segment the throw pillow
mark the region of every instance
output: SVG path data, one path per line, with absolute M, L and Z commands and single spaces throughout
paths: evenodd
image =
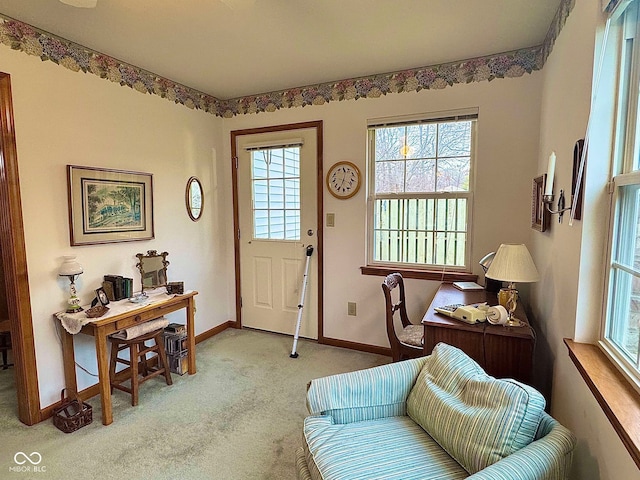
M 434 349 L 421 371 L 407 401 L 407 414 L 423 428 L 461 465 L 472 475 L 530 443 L 534 439 L 545 403 L 544 397 L 534 389 L 513 380 L 500 380 L 487 375 L 478 364 L 456 347 L 440 343 Z

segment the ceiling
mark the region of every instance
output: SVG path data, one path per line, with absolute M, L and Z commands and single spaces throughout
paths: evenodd
M 226 99 L 279 90 L 478 57 L 542 44 L 561 0 L 182 0 L 99 0 L 96 8 L 75 8 L 55 0 L 0 0 L 0 13 L 221 99 Z

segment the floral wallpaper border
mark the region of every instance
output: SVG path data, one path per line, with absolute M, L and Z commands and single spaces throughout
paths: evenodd
M 386 94 L 417 91 L 424 89 L 442 89 L 455 84 L 476 82 L 507 77 L 518 77 L 542 68 L 542 50 L 540 46 L 512 52 L 445 64 L 406 70 L 394 73 L 377 75 L 285 90 L 258 95 L 248 96 L 221 102 L 224 117 L 231 117 L 238 114 L 269 112 L 283 108 L 302 107 L 309 105 L 321 105 L 329 102 L 365 98 L 376 98 Z
M 144 93 L 154 94 L 193 109 L 200 109 L 219 116 L 219 100 L 212 96 L 190 88 L 104 54 L 94 51 L 83 46 L 0 14 L 0 42 L 16 50 L 39 57 L 43 61 L 49 60 L 75 72 L 91 73 L 100 77 Z
M 140 92 L 156 95 L 192 109 L 199 109 L 217 116 L 228 118 L 241 114 L 275 111 L 279 109 L 323 104 L 333 101 L 353 100 L 361 98 L 377 98 L 385 94 L 418 91 L 425 89 L 441 89 L 457 84 L 485 81 L 490 81 L 496 78 L 513 78 L 542 69 L 565 22 L 574 5 L 576 0 L 562 0 L 542 45 L 504 53 L 455 62 L 326 83 L 231 99 L 222 100 L 80 45 L 0 14 L 0 42 L 16 50 L 48 60 L 77 72 L 90 73 Z
M 542 45 L 542 64 L 544 65 L 552 50 L 556 40 L 565 24 L 567 19 L 575 4 L 575 0 L 562 0 L 549 28 L 545 40 Z

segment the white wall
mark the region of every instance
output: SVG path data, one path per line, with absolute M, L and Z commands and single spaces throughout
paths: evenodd
M 356 164 L 362 172 L 366 171 L 366 135 L 367 119 L 390 116 L 435 112 L 472 107 L 479 107 L 476 191 L 474 201 L 473 264 L 477 274 L 480 270 L 476 262 L 488 252 L 496 249 L 500 243 L 527 242 L 530 238 L 531 187 L 537 161 L 541 73 L 518 78 L 460 85 L 444 89 L 390 95 L 375 99 L 335 102 L 319 106 L 287 109 L 271 113 L 245 115 L 223 120 L 224 158 L 230 158 L 230 131 L 250 128 L 317 120 L 324 121 L 324 172 L 337 161 L 348 160 Z M 326 337 L 379 346 L 388 347 L 384 321 L 384 301 L 380 286 L 384 277 L 360 275 L 360 267 L 366 263 L 365 248 L 366 194 L 364 186 L 357 195 L 347 200 L 337 200 L 324 189 L 324 212 L 335 212 L 335 227 L 324 229 L 324 333 Z M 440 282 L 407 280 L 409 314 L 415 323 L 420 321 Z M 357 317 L 347 316 L 347 304 L 350 300 L 357 303 Z M 229 169 L 224 175 L 230 180 L 231 174 Z
M 546 354 L 546 363 L 535 364 L 542 382 L 546 372 L 553 381 L 552 414 L 578 435 L 579 442 L 574 461 L 574 479 L 639 478 L 637 469 L 566 354 L 562 337 L 572 337 L 577 330 L 594 331 L 576 324 L 579 267 L 589 268 L 579 256 L 586 236 L 604 234 L 595 220 L 570 226 L 553 223 L 550 233 L 539 233 L 530 229 L 531 178 L 545 171 L 549 151 L 558 151 L 557 186 L 570 186 L 570 157 L 574 142 L 584 135 L 590 100 L 594 34 L 600 24 L 597 0 L 578 0 L 543 72 L 517 78 L 455 86 L 441 90 L 408 93 L 221 119 L 81 73 L 76 73 L 5 47 L 0 48 L 0 69 L 12 75 L 14 107 L 32 308 L 42 406 L 57 401 L 63 380 L 61 352 L 51 315 L 64 307 L 67 284 L 55 276 L 63 254 L 75 253 L 86 270 L 77 285 L 83 301 L 88 303 L 103 274 L 112 273 L 135 276 L 135 253 L 153 249 L 169 251 L 169 280 L 184 280 L 187 288 L 197 289 L 196 333 L 205 331 L 235 316 L 229 131 L 312 120 L 324 120 L 324 171 L 338 160 L 350 160 L 366 171 L 366 123 L 369 118 L 478 107 L 478 165 L 474 202 L 473 263 L 503 242 L 523 242 L 529 244 L 543 279 L 532 288 L 531 308 L 538 323 L 538 350 Z M 336 213 L 336 227 L 325 229 L 325 337 L 388 347 L 382 312 L 381 277 L 361 276 L 359 267 L 365 263 L 365 189 L 343 202 L 324 192 L 324 210 Z M 154 173 L 156 240 L 98 246 L 69 247 L 65 171 L 66 164 L 89 165 Z M 195 224 L 188 219 L 184 205 L 185 182 L 193 174 L 203 181 L 206 201 L 203 220 Z M 413 320 L 419 321 L 439 282 L 407 280 L 408 299 Z M 96 367 L 91 338 L 78 337 L 78 361 L 95 373 Z M 346 302 L 358 302 L 358 317 L 346 316 Z M 81 374 L 80 389 L 94 383 L 94 378 Z M 587 209 L 598 207 L 598 199 L 587 198 Z
M 134 254 L 151 249 L 169 252 L 169 280 L 183 280 L 187 289 L 198 290 L 195 330 L 200 333 L 230 319 L 230 284 L 226 270 L 227 242 L 221 240 L 227 233 L 219 227 L 222 209 L 226 209 L 219 177 L 221 119 L 200 111 L 193 111 L 156 96 L 145 95 L 89 74 L 75 73 L 57 65 L 1 46 L 0 51 L 0 69 L 11 75 L 29 281 L 41 402 L 43 407 L 57 401 L 64 383 L 60 343 L 55 332 L 52 314 L 64 308 L 68 292 L 68 280 L 56 276 L 63 254 L 76 254 L 85 271 L 78 281 L 78 292 L 84 304 L 92 301 L 94 289 L 100 287 L 103 274 L 119 274 L 135 278 L 134 288 L 141 288 Z M 67 164 L 84 165 L 153 173 L 154 186 L 155 239 L 150 241 L 69 247 L 66 168 Z M 187 215 L 184 198 L 187 179 L 194 174 L 202 180 L 205 194 L 205 206 L 202 220 L 194 224 Z M 77 361 L 93 372 L 97 370 L 92 338 L 81 335 L 77 337 Z M 95 383 L 95 379 L 79 371 L 79 389 Z M 184 314 L 176 312 L 171 318 L 183 322 Z
M 608 154 L 600 148 L 597 155 L 594 141 L 588 161 L 584 219 L 569 226 L 567 217 L 560 226 L 554 216 L 550 231 L 544 233 L 532 232 L 533 256 L 543 279 L 532 288 L 531 307 L 538 326 L 537 358 L 535 363 L 539 381 L 544 382 L 547 375 L 552 384 L 551 414 L 578 436 L 578 445 L 575 453 L 572 478 L 584 480 L 597 479 L 625 479 L 640 478 L 640 473 L 569 357 L 562 338 L 576 338 L 581 341 L 594 341 L 598 330 L 600 312 L 597 306 L 601 289 L 603 248 L 606 231 L 603 187 L 606 177 Z M 560 188 L 571 189 L 572 156 L 574 143 L 585 135 L 590 107 L 596 33 L 601 34 L 603 23 L 599 0 L 578 0 L 543 70 L 543 86 L 538 174 L 546 170 L 548 156 L 553 149 L 558 154 L 555 186 L 556 199 Z

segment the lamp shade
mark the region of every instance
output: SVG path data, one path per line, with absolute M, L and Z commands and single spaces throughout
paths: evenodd
M 531 256 L 527 248 L 524 244 L 502 244 L 499 248 L 485 276 L 492 279 L 515 283 L 522 283 L 535 282 L 539 281 L 539 274 Z
M 58 275 L 63 276 L 71 276 L 78 275 L 83 273 L 83 268 L 76 260 L 76 255 L 64 255 L 64 260 L 59 270 Z

